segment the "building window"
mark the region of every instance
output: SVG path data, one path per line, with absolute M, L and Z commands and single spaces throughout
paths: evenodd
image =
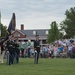
M 48 31 L 46 31 L 45 34 L 48 35 Z
M 20 35 L 17 31 L 14 35 L 15 37 L 19 37 Z
M 33 35 L 36 35 L 36 31 L 33 31 Z

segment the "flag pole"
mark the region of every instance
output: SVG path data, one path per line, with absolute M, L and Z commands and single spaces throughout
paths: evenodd
M 0 13 L 0 38 L 1 36 L 1 11 Z

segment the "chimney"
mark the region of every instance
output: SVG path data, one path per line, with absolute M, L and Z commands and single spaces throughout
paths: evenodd
M 24 24 L 21 24 L 21 30 L 24 30 Z

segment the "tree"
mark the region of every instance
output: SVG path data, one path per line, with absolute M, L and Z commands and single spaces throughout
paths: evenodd
M 54 42 L 54 41 L 59 39 L 60 35 L 59 37 L 59 32 L 56 21 L 53 21 L 51 24 L 51 29 L 49 31 L 47 39 L 47 42 L 50 43 Z
M 66 19 L 65 20 L 61 22 L 61 29 L 65 29 L 64 30 L 66 33 L 66 37 L 71 38 L 69 37 L 74 37 L 75 35 L 75 7 L 72 7 L 74 8 L 70 8 L 69 10 L 66 10 L 65 15 L 66 15 Z
M 1 11 L 0 13 L 0 37 L 5 37 L 6 33 L 7 35 L 6 29 L 7 27 L 2 24 L 1 21 Z
M 5 37 L 7 33 L 6 30 L 7 27 L 0 23 L 1 35 L 0 37 Z

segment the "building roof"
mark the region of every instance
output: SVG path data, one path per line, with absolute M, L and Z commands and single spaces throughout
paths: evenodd
M 34 32 L 36 32 L 37 35 L 42 36 L 46 36 L 46 34 L 47 36 L 46 31 L 48 32 L 49 29 L 39 29 L 35 30 L 36 29 L 32 30 L 19 30 L 27 36 L 27 37 L 30 36 L 34 36 Z

